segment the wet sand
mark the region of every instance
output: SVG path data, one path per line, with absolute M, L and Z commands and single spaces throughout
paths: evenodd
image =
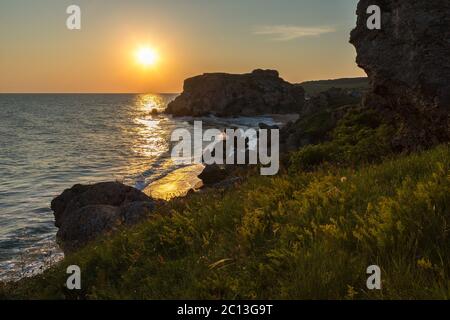
M 166 200 L 166 201 L 177 197 L 183 197 L 192 189 L 200 189 L 203 185 L 202 181 L 198 177 L 204 169 L 204 165 L 200 164 L 196 164 L 190 166 L 178 169 L 170 173 L 166 176 L 152 183 L 143 190 L 145 194 L 155 199 Z

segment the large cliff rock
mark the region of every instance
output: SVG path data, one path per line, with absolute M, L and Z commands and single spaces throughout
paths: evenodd
M 303 88 L 289 83 L 280 78 L 278 72 L 273 70 L 256 70 L 251 73 L 239 75 L 235 74 L 216 73 L 206 74 L 185 80 L 183 93 L 167 106 L 166 113 L 178 116 L 201 116 L 211 114 L 218 116 L 253 115 L 277 113 L 299 113 L 305 101 Z
M 361 0 L 358 5 L 357 13 L 358 17 L 357 26 L 351 33 L 351 42 L 357 49 L 357 64 L 365 70 L 370 79 L 371 87 L 363 102 L 366 107 L 375 109 L 398 128 L 398 133 L 393 139 L 393 145 L 399 149 L 411 150 L 449 140 L 450 76 L 450 0 Z M 378 5 L 382 12 L 382 30 L 369 30 L 366 25 L 368 16 L 366 12 L 369 5 Z
M 54 212 L 55 220 L 55 224 L 59 229 L 57 233 L 57 241 L 66 253 L 76 250 L 101 235 L 113 232 L 123 225 L 132 225 L 148 217 L 151 213 L 154 207 L 154 201 L 139 190 L 133 188 L 116 182 L 106 182 L 93 185 L 76 185 L 71 188 L 66 190 L 52 201 L 51 207 Z

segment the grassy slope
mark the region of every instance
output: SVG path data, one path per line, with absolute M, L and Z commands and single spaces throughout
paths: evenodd
M 450 149 L 447 144 L 423 153 L 386 159 L 378 164 L 351 166 L 324 165 L 309 172 L 292 170 L 277 177 L 252 177 L 237 189 L 224 192 L 213 191 L 178 200 L 160 208 L 155 218 L 82 250 L 41 276 L 12 285 L 0 288 L 0 298 L 127 298 L 150 299 L 185 298 L 266 298 L 297 299 L 335 298 L 339 299 L 392 298 L 450 298 L 450 175 Z M 74 293 L 64 289 L 66 265 L 77 264 L 82 268 L 82 292 Z M 370 291 L 366 289 L 366 267 L 377 263 L 382 269 L 383 291 Z

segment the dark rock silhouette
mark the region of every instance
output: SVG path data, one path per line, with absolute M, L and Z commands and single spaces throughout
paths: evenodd
M 278 71 L 272 70 L 256 70 L 251 73 L 238 75 L 238 74 L 215 73 L 205 74 L 185 80 L 183 93 L 167 106 L 166 113 L 178 116 L 202 116 L 210 114 L 218 116 L 224 116 L 270 114 L 299 113 L 303 106 L 305 93 L 302 87 L 288 83 L 279 77 Z
M 258 126 L 261 129 L 270 130 L 274 130 L 279 129 L 281 128 L 277 125 L 270 125 L 263 123 L 259 123 Z
M 365 70 L 369 77 L 371 87 L 363 102 L 366 107 L 375 109 L 398 128 L 398 133 L 393 139 L 393 145 L 399 149 L 411 150 L 449 140 L 450 76 L 450 0 L 361 0 L 358 5 L 357 13 L 358 17 L 357 26 L 351 33 L 351 42 L 357 49 L 357 64 Z M 365 24 L 369 15 L 365 12 L 370 5 L 378 5 L 382 12 L 382 23 L 381 30 L 369 30 Z
M 210 185 L 215 184 L 224 180 L 228 177 L 230 173 L 229 173 L 227 169 L 220 166 L 216 164 L 211 164 L 213 165 L 206 165 L 205 169 L 203 171 L 199 176 L 199 177 L 203 182 L 206 185 Z
M 76 185 L 71 188 L 66 190 L 52 201 L 51 207 L 54 212 L 55 220 L 55 224 L 59 229 L 57 233 L 57 239 L 59 244 L 66 253 L 77 249 L 85 245 L 99 236 L 116 230 L 122 225 L 131 225 L 137 223 L 150 216 L 154 207 L 154 201 L 139 190 L 129 187 L 117 182 L 106 182 L 93 185 Z

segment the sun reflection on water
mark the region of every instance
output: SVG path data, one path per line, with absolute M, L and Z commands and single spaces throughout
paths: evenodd
M 175 197 L 183 196 L 191 189 L 195 189 L 201 186 L 201 181 L 197 176 L 203 171 L 204 165 L 195 165 L 178 168 L 172 171 L 177 165 L 171 160 L 169 151 L 171 131 L 181 124 L 175 121 L 163 113 L 168 101 L 161 95 L 144 94 L 137 97 L 135 104 L 137 110 L 134 119 L 135 126 L 133 152 L 143 159 L 143 161 L 147 163 L 148 167 L 154 169 L 156 166 L 160 172 L 165 171 L 165 168 L 171 169 L 167 175 L 161 176 L 157 179 L 140 174 L 140 183 L 142 186 L 142 178 L 146 181 L 148 185 L 143 191 L 150 196 L 154 198 L 168 200 Z
M 139 109 L 134 120 L 137 129 L 136 136 L 136 142 L 132 150 L 137 154 L 146 157 L 157 157 L 168 151 L 169 146 L 167 139 L 167 126 L 164 125 L 167 121 L 167 118 L 151 112 L 154 110 L 161 112 L 165 109 L 166 103 L 161 96 L 150 94 L 146 94 L 144 95 L 139 95 L 136 102 L 136 105 Z
M 141 94 L 143 95 L 139 95 L 138 99 L 137 104 L 149 112 L 155 109 L 156 111 L 160 112 L 164 111 L 167 101 L 164 100 L 162 96 L 153 94 Z

